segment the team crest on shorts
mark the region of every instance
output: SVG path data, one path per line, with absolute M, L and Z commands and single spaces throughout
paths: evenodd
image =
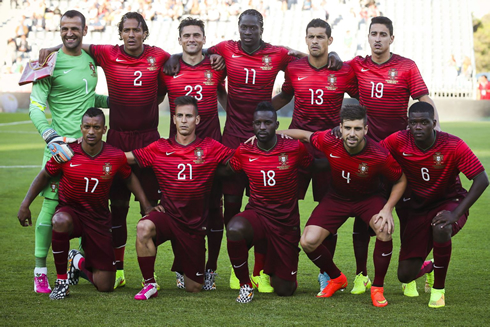
M 151 56 L 147 58 L 148 64 L 149 62 L 150 67 L 146 68 L 149 70 L 152 71 L 159 69 L 156 66 L 156 59 L 152 56 Z
M 259 67 L 263 70 L 270 70 L 274 67 L 270 64 L 272 63 L 271 57 L 269 55 L 265 55 L 264 57 L 263 55 L 262 61 L 264 65 L 264 66 Z
M 92 71 L 92 72 L 91 76 L 93 77 L 97 77 L 96 69 L 92 62 L 91 63 L 90 61 L 89 66 Z
M 368 177 L 368 173 L 369 167 L 368 168 L 367 163 L 360 163 L 358 167 L 358 169 L 357 176 L 362 177 Z
M 281 153 L 278 157 L 280 165 L 277 168 L 281 170 L 289 169 L 290 165 L 288 165 L 288 155 L 285 153 Z
M 328 84 L 326 87 L 329 90 L 336 90 L 337 88 L 336 84 L 337 80 L 336 76 L 334 74 L 330 74 L 328 77 L 329 86 Z
M 206 70 L 204 74 L 204 75 L 206 79 L 207 80 L 203 83 L 206 85 L 214 85 L 214 82 L 212 80 L 213 74 L 210 70 Z
M 56 193 L 56 191 L 58 188 L 58 183 L 56 182 L 52 182 L 50 186 L 51 190 L 52 193 Z
M 105 163 L 105 165 L 103 167 L 103 173 L 104 173 L 101 177 L 101 178 L 106 179 L 110 179 L 111 177 L 112 165 L 109 163 Z
M 203 150 L 199 147 L 195 149 L 194 154 L 196 158 L 197 159 L 193 161 L 197 164 L 201 164 L 205 162 L 202 157 L 203 157 Z
M 393 68 L 388 71 L 389 80 L 386 80 L 387 83 L 392 84 L 396 84 L 399 82 L 396 79 L 398 75 L 398 73 L 396 69 L 395 68 Z
M 436 152 L 433 156 L 434 163 L 433 168 L 440 169 L 444 168 L 445 167 L 444 158 L 444 154 L 443 156 L 440 152 Z

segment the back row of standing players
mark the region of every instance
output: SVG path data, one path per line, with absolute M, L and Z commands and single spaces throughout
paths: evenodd
M 63 136 L 78 137 L 80 119 L 86 108 L 94 105 L 110 108 L 108 143 L 126 151 L 144 147 L 159 139 L 157 130 L 159 97 L 168 92 L 172 114 L 176 111 L 172 101 L 178 96 L 189 95 L 198 99 L 201 122 L 197 128 L 197 135 L 202 138 L 209 136 L 233 149 L 252 135 L 253 112 L 260 101 L 270 101 L 275 78 L 279 70 L 286 71 L 286 81 L 280 94 L 271 101 L 277 111 L 295 96 L 294 112 L 291 127 L 314 132 L 333 128 L 339 125 L 339 113 L 345 91 L 367 108 L 369 133 L 373 140 L 380 141 L 392 133 L 407 128 L 406 113 L 409 97 L 434 105 L 428 95 L 428 91 L 414 62 L 390 52 L 390 45 L 394 40 L 392 22 L 384 17 L 373 18 L 368 35 L 373 55 L 364 58 L 358 57 L 333 69 L 329 68 L 328 46 L 332 43 L 330 25 L 319 19 L 314 20 L 306 27 L 306 40 L 309 50 L 309 56 L 300 54 L 301 60 L 289 55 L 287 49 L 262 42 L 263 18 L 256 10 L 247 10 L 239 16 L 240 41 L 225 41 L 207 49 L 207 54 L 220 54 L 226 65 L 226 71 L 213 69 L 210 57 L 204 55 L 202 49 L 205 42 L 204 25 L 200 20 L 185 19 L 179 27 L 179 42 L 183 48 L 183 56 L 179 60 L 180 70 L 162 74 L 162 67 L 171 56 L 161 49 L 143 44 L 149 32 L 144 20 L 138 13 L 128 13 L 122 17 L 119 29 L 124 46 L 81 45 L 86 30 L 83 16 L 75 11 L 66 12 L 61 21 L 61 33 L 63 44 L 56 66 L 59 75 L 43 83 L 36 83 L 31 98 L 31 116 L 40 133 L 49 136 L 50 127 Z M 130 192 L 115 180 L 111 193 L 112 231 L 117 270 L 116 287 L 124 285 L 123 260 L 127 235 L 126 224 Z M 56 206 L 56 181 L 44 193 L 46 200 L 36 226 L 36 253 L 35 290 L 49 289 L 46 276 L 45 260 L 49 246 L 51 218 Z M 209 256 L 206 268 L 206 287 L 212 288 L 223 229 L 219 183 L 214 183 L 213 195 L 210 199 L 207 231 Z M 240 211 L 243 192 L 247 182 L 244 174 L 224 180 L 223 187 L 225 224 Z M 356 293 L 365 291 L 370 282 L 366 271 L 368 232 L 366 224 L 360 219 L 355 223 L 354 240 L 359 281 L 365 289 L 352 290 Z M 134 168 L 149 199 L 155 203 L 159 200 L 158 186 L 151 170 Z M 97 76 L 95 64 L 104 68 L 108 84 L 110 101 L 94 95 Z M 222 139 L 217 111 L 218 90 L 221 95 L 226 74 L 228 79 L 228 94 L 223 96 L 227 117 Z M 268 284 L 268 277 L 263 274 L 265 249 L 256 243 L 256 264 L 253 275 L 257 277 L 257 285 Z M 320 201 L 328 190 L 328 174 L 313 176 L 314 199 Z M 84 58 L 86 62 L 75 65 L 80 71 L 76 78 L 67 78 L 74 66 L 70 60 Z M 53 124 L 49 127 L 42 114 L 48 102 L 53 115 Z M 303 197 L 310 178 L 307 174 L 302 174 L 299 183 Z M 319 278 L 322 292 L 328 284 L 328 275 L 322 270 Z M 324 243 L 333 255 L 335 237 L 328 237 Z M 323 153 L 310 147 L 310 152 L 317 158 L 326 157 Z M 170 137 L 176 135 L 171 126 Z M 62 67 L 60 61 L 66 61 L 66 66 Z M 174 60 L 167 66 L 175 66 Z

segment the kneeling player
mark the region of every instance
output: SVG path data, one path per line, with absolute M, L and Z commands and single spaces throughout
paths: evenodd
M 371 291 L 372 302 L 374 306 L 385 307 L 388 303 L 383 294 L 384 279 L 390 262 L 393 247 L 392 242 L 392 234 L 394 227 L 392 212 L 393 208 L 404 192 L 406 185 L 406 179 L 400 167 L 390 154 L 376 143 L 365 137 L 368 131 L 366 109 L 360 105 L 342 107 L 340 114 L 342 139 L 336 139 L 329 130 L 315 133 L 301 130 L 289 130 L 284 133 L 302 141 L 311 142 L 315 147 L 324 152 L 330 163 L 332 176 L 332 187 L 313 212 L 301 237 L 301 245 L 308 256 L 315 264 L 332 278 L 324 289 L 318 293 L 316 297 L 330 297 L 337 291 L 347 287 L 347 278 L 334 263 L 330 251 L 322 244 L 323 240 L 331 234 L 336 233 L 339 227 L 350 217 L 359 217 L 369 226 L 376 235 L 376 242 L 374 254 L 375 277 Z M 381 175 L 395 184 L 387 201 L 380 194 L 379 184 Z
M 141 167 L 152 167 L 158 180 L 162 195 L 161 205 L 166 212 L 152 213 L 138 221 L 136 247 L 139 265 L 144 279 L 144 288 L 135 296 L 135 300 L 145 300 L 158 295 L 156 283 L 154 279 L 154 268 L 157 246 L 167 241 L 171 241 L 175 257 L 172 270 L 184 276 L 180 282 L 188 292 L 199 292 L 204 282 L 205 256 L 205 242 L 209 197 L 216 167 L 221 163 L 226 163 L 233 154 L 233 150 L 208 137 L 202 139 L 196 136 L 196 126 L 200 121 L 196 99 L 189 96 L 175 98 L 175 112 L 173 119 L 177 132 L 175 138 L 161 139 L 144 148 L 125 153 L 131 165 L 137 163 Z
M 426 290 L 431 292 L 429 307 L 437 308 L 445 306 L 445 280 L 451 255 L 452 237 L 462 229 L 466 222 L 470 208 L 481 195 L 489 184 L 488 178 L 483 166 L 465 142 L 453 135 L 435 130 L 434 108 L 430 104 L 418 101 L 409 108 L 409 130 L 394 133 L 379 143 L 390 151 L 393 156 L 400 164 L 407 177 L 409 186 L 403 200 L 399 202 L 396 208 L 400 220 L 401 230 L 401 249 L 399 258 L 398 277 L 402 283 L 409 283 L 403 287 L 411 287 L 413 296 L 418 296 L 414 279 L 427 274 Z M 468 193 L 463 187 L 458 176 L 461 171 L 473 183 Z M 433 248 L 433 261 L 423 261 Z
M 21 225 L 31 224 L 31 215 L 29 207 L 36 196 L 48 183 L 50 178 L 61 173 L 59 192 L 59 204 L 52 220 L 53 225 L 52 236 L 52 247 L 57 274 L 57 281 L 50 295 L 50 299 L 62 299 L 69 295 L 69 284 L 77 284 L 80 269 L 100 292 L 112 292 L 115 279 L 115 259 L 112 247 L 111 222 L 111 216 L 108 206 L 109 191 L 114 177 L 118 173 L 124 178 L 129 189 L 141 200 L 147 214 L 152 208 L 145 195 L 137 178 L 133 175 L 123 152 L 103 142 L 102 137 L 106 130 L 104 113 L 99 108 L 89 108 L 82 118 L 81 128 L 83 139 L 81 144 L 71 145 L 74 155 L 69 163 L 57 163 L 53 158 L 48 161 L 45 167 L 38 175 L 32 184 L 19 210 L 18 217 Z M 69 254 L 69 239 L 82 237 L 82 244 L 86 257 L 82 256 L 77 250 L 71 250 Z M 69 269 L 67 274 L 67 262 L 69 258 Z
M 258 244 L 266 249 L 265 258 L 264 272 L 271 276 L 271 284 L 278 295 L 283 296 L 289 296 L 293 294 L 297 286 L 298 255 L 299 251 L 298 244 L 300 237 L 300 224 L 297 193 L 299 168 L 308 168 L 312 166 L 313 158 L 308 152 L 303 144 L 295 140 L 278 138 L 275 133 L 279 124 L 275 110 L 269 102 L 263 102 L 258 105 L 254 114 L 253 128 L 257 141 L 256 145 L 246 144 L 241 144 L 230 162 L 230 166 L 236 171 L 244 171 L 249 179 L 251 192 L 250 199 L 245 211 L 233 217 L 227 226 L 227 238 L 228 252 L 236 275 L 240 282 L 240 289 L 237 302 L 244 303 L 250 302 L 253 298 L 253 288 L 248 272 L 248 250 L 253 246 Z

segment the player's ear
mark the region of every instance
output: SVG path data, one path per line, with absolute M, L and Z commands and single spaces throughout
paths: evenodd
M 394 40 L 394 35 L 391 35 L 390 38 L 390 44 L 392 44 Z
M 206 36 L 203 35 L 203 44 L 207 43 L 206 42 Z
M 182 45 L 181 37 L 179 35 L 178 39 L 179 45 Z
M 333 41 L 333 37 L 329 37 L 328 40 L 328 45 L 331 45 Z
M 280 124 L 279 121 L 276 121 L 276 125 L 275 130 L 277 130 Z
M 365 125 L 365 135 L 368 134 L 368 125 Z
M 175 113 L 172 117 L 173 124 L 176 125 L 176 116 Z
M 88 26 L 86 24 L 83 30 L 83 36 L 86 36 L 88 30 Z
M 103 134 L 106 134 L 107 130 L 107 126 L 104 126 L 103 129 Z
M 200 118 L 201 119 L 200 115 L 197 115 L 196 118 L 196 124 L 197 126 L 200 122 Z

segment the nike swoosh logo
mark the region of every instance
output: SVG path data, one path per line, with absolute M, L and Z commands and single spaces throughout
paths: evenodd
M 82 165 L 80 164 L 76 164 L 70 163 L 70 167 L 76 167 Z
M 69 72 L 73 69 L 69 69 L 71 70 L 64 71 L 64 74 L 70 73 Z
M 412 199 L 410 198 L 403 198 L 403 202 L 407 202 L 408 201 Z
M 308 77 L 308 76 L 304 77 L 300 77 L 302 78 L 298 77 L 298 81 L 300 81 Z
M 293 271 L 292 270 L 291 275 L 295 275 L 297 272 L 298 271 Z
M 433 265 L 433 268 L 441 269 L 445 267 L 443 266 L 439 266 Z
M 113 265 L 116 265 L 116 263 L 117 262 L 113 261 Z
M 174 75 L 173 77 L 174 79 L 179 77 L 183 75 L 184 74 L 179 74 L 181 75 Z
M 258 159 L 259 158 L 249 158 L 249 162 L 252 162 Z
M 242 55 L 237 55 L 233 54 L 232 57 L 233 58 L 238 58 L 244 56 Z
M 123 62 L 127 60 L 121 60 L 123 59 L 116 58 L 116 62 Z
M 331 152 L 330 157 L 335 158 L 341 158 L 338 156 L 334 156 Z
M 216 230 L 215 230 L 211 228 L 210 231 L 211 232 L 222 232 L 223 230 L 224 229 Z
M 170 155 L 174 153 L 176 151 L 172 152 L 166 152 L 166 155 Z
M 235 265 L 232 266 L 235 268 L 239 268 L 243 266 L 246 262 L 247 261 L 244 262 L 241 264 L 237 266 Z
M 403 152 L 403 154 L 402 152 L 403 156 L 413 156 L 413 154 Z
M 63 251 L 52 251 L 53 254 L 59 254 L 65 252 Z
M 387 253 L 382 253 L 383 258 L 384 257 L 389 256 L 392 254 L 392 250 L 391 252 L 386 254 Z
M 362 67 L 361 72 L 365 72 L 370 70 L 369 69 L 365 69 L 363 68 Z
M 196 276 L 202 276 L 204 274 L 202 273 L 196 273 Z

